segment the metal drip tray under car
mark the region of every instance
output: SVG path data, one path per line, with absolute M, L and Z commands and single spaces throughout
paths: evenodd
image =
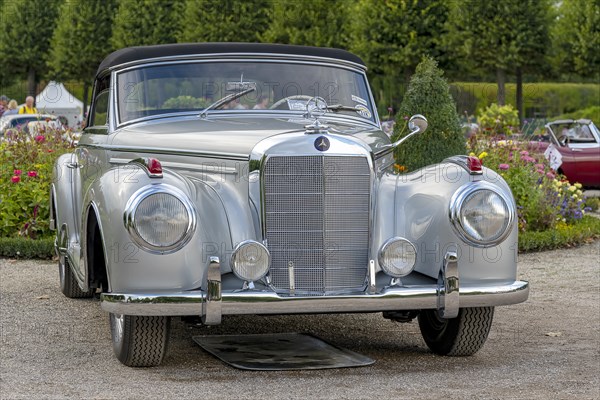
M 193 340 L 205 350 L 233 367 L 248 370 L 287 370 L 324 369 L 367 366 L 373 364 L 374 360 L 351 351 L 333 346 L 316 337 L 307 334 L 291 333 L 280 333 L 276 334 L 236 335 L 224 335 L 194 336 Z

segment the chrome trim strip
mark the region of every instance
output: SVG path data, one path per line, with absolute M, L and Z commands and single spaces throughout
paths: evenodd
M 457 317 L 459 310 L 459 290 L 458 257 L 456 252 L 449 252 L 445 255 L 441 273 L 442 281 L 440 287 L 440 294 L 438 306 L 440 316 L 447 319 Z
M 123 219 L 125 227 L 128 231 L 130 236 L 139 247 L 153 254 L 159 254 L 161 255 L 173 253 L 179 250 L 190 241 L 195 231 L 197 223 L 197 214 L 194 206 L 185 193 L 178 189 L 170 185 L 159 183 L 145 186 L 136 191 L 128 200 L 123 213 Z M 155 246 L 145 241 L 138 233 L 135 224 L 135 214 L 140 203 L 149 196 L 159 193 L 167 193 L 178 199 L 182 203 L 186 210 L 188 215 L 188 224 L 185 231 L 179 240 L 174 244 L 167 246 Z
M 468 182 L 455 191 L 450 200 L 449 209 L 449 218 L 454 231 L 464 242 L 470 245 L 481 248 L 491 247 L 499 244 L 510 234 L 516 215 L 516 208 L 511 194 L 506 192 L 500 187 L 485 181 Z M 505 203 L 508 209 L 508 221 L 504 233 L 494 240 L 489 242 L 479 241 L 467 235 L 460 222 L 460 209 L 466 197 L 478 190 L 488 190 L 493 192 L 500 196 Z
M 158 154 L 180 156 L 200 157 L 207 158 L 225 159 L 239 161 L 248 161 L 249 156 L 247 155 L 236 153 L 208 152 L 189 150 L 162 148 L 148 148 L 133 146 L 101 145 L 93 144 L 79 144 L 79 147 L 85 147 L 110 151 Z
M 225 174 L 228 175 L 236 175 L 241 171 L 233 167 L 228 167 L 221 165 L 217 167 L 208 165 L 199 164 L 183 163 L 163 161 L 159 161 L 164 168 L 182 169 L 184 170 L 195 171 L 209 174 L 214 173 L 221 175 Z M 121 165 L 125 165 L 130 163 L 133 159 L 121 158 L 113 157 L 108 160 L 112 164 Z
M 207 275 L 207 288 L 202 305 L 202 322 L 206 325 L 217 325 L 221 323 L 222 316 L 221 309 L 221 303 L 222 299 L 221 294 L 221 282 L 220 261 L 218 257 L 210 257 Z
M 221 307 L 223 315 L 239 315 L 329 313 L 342 313 L 434 309 L 438 308 L 439 289 L 437 285 L 389 287 L 374 295 L 364 294 L 321 297 L 281 297 L 271 292 L 245 291 L 227 292 L 221 294 Z M 166 293 L 101 293 L 101 306 L 104 311 L 120 314 L 157 316 L 162 315 L 168 316 L 201 315 L 202 305 L 206 300 L 206 292 L 199 290 L 197 291 Z M 511 283 L 483 286 L 467 286 L 461 287 L 460 307 L 489 307 L 521 303 L 527 300 L 529 293 L 529 283 L 525 281 L 516 281 Z

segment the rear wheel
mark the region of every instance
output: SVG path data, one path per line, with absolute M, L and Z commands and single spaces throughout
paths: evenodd
M 60 255 L 58 263 L 59 271 L 59 277 L 60 287 L 62 292 L 66 297 L 71 298 L 89 298 L 93 296 L 94 290 L 83 291 L 79 286 L 76 279 L 68 260 L 64 255 Z
M 456 318 L 447 319 L 441 318 L 436 310 L 422 310 L 418 316 L 419 325 L 422 335 L 428 347 L 435 353 L 440 355 L 457 356 L 469 356 L 475 354 L 484 344 L 487 339 L 492 324 L 494 309 L 493 307 L 480 307 L 478 308 L 461 308 Z
M 158 316 L 144 316 L 122 315 L 110 313 L 110 320 L 111 334 L 114 352 L 119 361 L 125 365 L 132 367 L 148 367 L 160 365 L 167 351 L 169 338 L 170 326 L 170 317 Z

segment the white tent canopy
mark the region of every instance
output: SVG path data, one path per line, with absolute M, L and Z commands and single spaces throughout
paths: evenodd
M 39 113 L 48 114 L 53 114 L 57 116 L 63 116 L 67 119 L 69 127 L 75 128 L 82 120 L 83 103 L 69 92 L 61 82 L 50 81 L 43 91 L 36 96 L 36 107 Z

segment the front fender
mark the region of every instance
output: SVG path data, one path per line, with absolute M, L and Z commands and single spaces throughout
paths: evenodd
M 516 280 L 517 230 L 517 223 L 512 224 L 510 233 L 504 241 L 496 246 L 485 248 L 474 247 L 464 242 L 454 231 L 449 217 L 450 203 L 453 194 L 464 185 L 477 180 L 483 180 L 491 183 L 507 193 L 512 193 L 501 176 L 486 168 L 483 175 L 472 175 L 462 167 L 451 163 L 441 163 L 404 175 L 387 174 L 382 176 L 378 188 L 378 200 L 375 215 L 375 227 L 371 251 L 375 259 L 382 244 L 388 239 L 394 236 L 404 237 L 412 242 L 417 250 L 416 271 L 433 278 L 438 277 L 445 254 L 450 251 L 456 251 L 459 258 L 458 263 L 461 280 L 465 282 L 479 282 L 486 281 L 509 282 Z

